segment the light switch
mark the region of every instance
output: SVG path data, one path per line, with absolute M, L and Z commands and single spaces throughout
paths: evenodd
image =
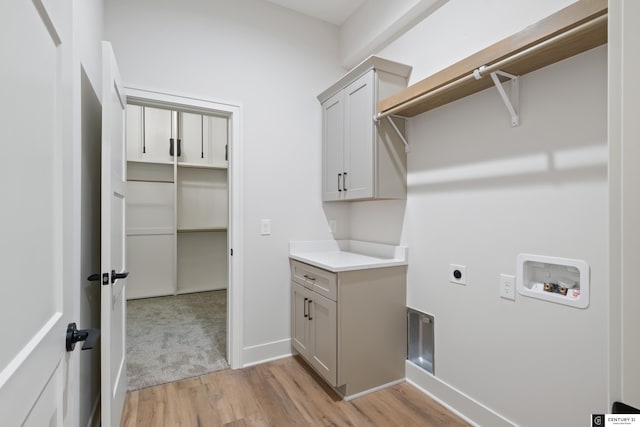
M 271 235 L 271 220 L 269 219 L 261 219 L 261 230 L 260 234 L 264 236 L 269 235 Z

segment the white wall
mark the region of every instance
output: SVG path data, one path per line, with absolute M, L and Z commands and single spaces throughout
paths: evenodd
M 449 0 L 395 0 L 393 1 L 370 1 L 366 2 L 340 26 L 340 50 L 342 65 L 346 68 L 353 68 L 373 53 L 385 47 L 405 31 L 421 21 Z
M 364 202 L 351 205 L 351 238 L 409 245 L 408 305 L 435 315 L 435 375 L 452 392 L 430 391 L 473 419 L 475 401 L 497 423 L 499 416 L 522 426 L 554 425 L 582 426 L 593 412 L 607 412 L 608 264 L 607 120 L 607 47 L 602 47 L 522 77 L 521 81 L 521 125 L 514 129 L 495 89 L 490 89 L 415 117 L 409 121 L 408 196 L 405 209 L 403 202 Z M 384 57 L 414 65 L 413 83 L 557 10 L 568 2 L 452 0 L 379 54 Z M 517 295 L 515 302 L 498 298 L 499 273 L 515 274 L 517 253 L 529 253 L 583 259 L 591 265 L 591 303 L 587 309 L 577 309 Z M 447 283 L 449 263 L 466 265 L 467 287 Z
M 338 62 L 338 36 L 336 27 L 262 1 L 193 0 L 174 2 L 110 0 L 106 5 L 105 37 L 112 42 L 125 85 L 215 100 L 228 100 L 241 103 L 243 118 L 244 192 L 244 245 L 236 250 L 244 252 L 244 309 L 244 364 L 290 351 L 288 241 L 331 238 L 325 215 L 347 218 L 345 206 L 322 206 L 320 171 L 321 110 L 316 96 L 344 73 Z M 259 236 L 261 218 L 272 219 L 272 236 Z

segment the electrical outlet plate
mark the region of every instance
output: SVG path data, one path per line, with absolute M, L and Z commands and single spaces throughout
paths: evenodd
M 462 265 L 450 264 L 449 273 L 449 282 L 458 284 L 466 285 L 466 267 Z
M 499 293 L 500 297 L 511 300 L 515 300 L 515 276 L 511 275 L 501 274 L 499 282 Z

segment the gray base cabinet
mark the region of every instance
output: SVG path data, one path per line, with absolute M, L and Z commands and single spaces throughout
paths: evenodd
M 406 266 L 390 267 L 334 273 L 291 259 L 291 302 L 292 346 L 340 395 L 347 397 L 405 378 L 406 340 Z

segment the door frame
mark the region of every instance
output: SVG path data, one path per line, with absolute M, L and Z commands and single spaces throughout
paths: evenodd
M 636 167 L 640 161 L 640 149 L 636 143 L 640 133 L 636 113 L 640 104 L 638 96 L 640 89 L 636 82 L 637 71 L 640 67 L 640 57 L 637 52 L 640 20 L 637 13 L 640 9 L 638 3 L 627 0 L 613 0 L 609 2 L 608 33 L 608 59 L 609 71 L 608 94 L 609 128 L 608 132 L 609 154 L 609 368 L 609 408 L 614 401 L 621 401 L 632 406 L 640 406 L 640 395 L 635 382 L 640 376 L 640 365 L 639 361 L 640 345 L 636 340 L 640 318 L 640 289 L 637 285 L 637 275 L 635 266 L 640 249 L 640 219 L 640 197 L 638 193 L 640 170 Z
M 243 197 L 243 162 L 242 107 L 241 103 L 210 99 L 182 94 L 169 93 L 137 87 L 125 86 L 126 97 L 142 103 L 160 104 L 179 109 L 195 109 L 200 111 L 228 115 L 230 119 L 228 171 L 229 210 L 228 215 L 229 220 L 228 233 L 229 249 L 233 251 L 233 255 L 228 255 L 227 348 L 227 356 L 231 369 L 238 369 L 243 367 L 242 353 L 243 319 L 242 313 L 243 289 L 243 254 L 242 239 L 243 209 L 242 203 Z

